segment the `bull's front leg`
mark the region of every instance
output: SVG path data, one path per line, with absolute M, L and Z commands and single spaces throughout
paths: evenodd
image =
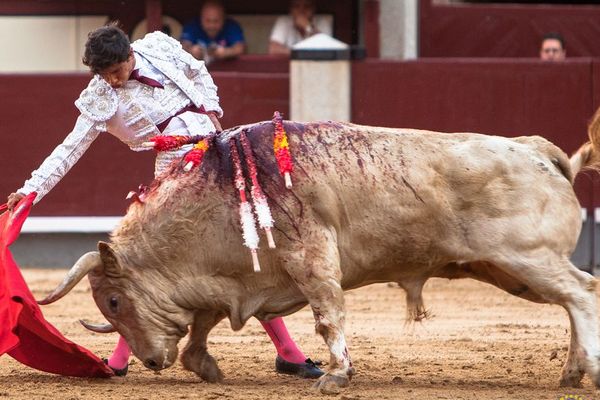
M 226 316 L 222 313 L 218 313 L 205 311 L 199 311 L 194 316 L 194 320 L 191 328 L 189 340 L 181 356 L 181 361 L 185 369 L 189 370 L 195 373 L 204 380 L 211 383 L 220 382 L 223 380 L 223 375 L 219 368 L 215 359 L 207 352 L 207 337 L 212 328 Z
M 318 231 L 311 231 L 307 236 L 303 236 L 303 249 L 289 254 L 285 261 L 286 268 L 310 303 L 314 315 L 316 332 L 322 336 L 330 351 L 330 370 L 320 378 L 315 385 L 322 393 L 333 394 L 339 392 L 338 388 L 348 386 L 354 370 L 347 348 L 344 332 L 345 312 L 344 294 L 340 283 L 342 276 L 339 257 L 335 235 L 325 227 Z
M 336 394 L 338 387 L 347 387 L 354 372 L 354 371 L 347 347 L 344 332 L 344 305 L 343 294 L 339 297 L 331 291 L 332 297 L 337 304 L 333 307 L 329 304 L 330 300 L 322 301 L 316 301 L 314 307 L 311 303 L 315 320 L 315 330 L 322 336 L 330 351 L 330 370 L 324 375 L 323 375 L 315 385 L 322 393 L 329 394 Z

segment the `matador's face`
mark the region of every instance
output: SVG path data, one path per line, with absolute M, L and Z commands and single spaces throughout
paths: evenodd
M 111 87 L 115 88 L 119 88 L 123 86 L 128 80 L 131 73 L 135 67 L 135 58 L 131 50 L 128 58 L 126 61 L 114 64 L 101 71 L 100 75 Z

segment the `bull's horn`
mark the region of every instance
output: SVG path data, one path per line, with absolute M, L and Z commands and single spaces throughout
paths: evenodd
M 79 322 L 87 329 L 94 332 L 99 333 L 111 333 L 116 331 L 116 329 L 110 323 L 98 324 L 90 323 L 85 320 L 80 319 Z
M 52 293 L 42 300 L 37 303 L 41 305 L 44 305 L 52 303 L 58 300 L 68 293 L 78 282 L 94 268 L 103 265 L 99 254 L 96 250 L 85 254 L 80 258 L 70 270 L 62 282 Z

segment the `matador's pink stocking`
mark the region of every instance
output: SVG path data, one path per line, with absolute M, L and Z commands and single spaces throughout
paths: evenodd
M 277 350 L 278 355 L 288 362 L 295 363 L 304 363 L 307 357 L 302 352 L 290 336 L 284 323 L 282 318 L 278 317 L 269 321 L 259 321 L 271 339 Z
M 112 356 L 109 358 L 108 363 L 109 366 L 114 369 L 121 370 L 127 367 L 131 351 L 127 343 L 123 337 L 119 335 L 119 339 L 117 345 L 114 350 Z

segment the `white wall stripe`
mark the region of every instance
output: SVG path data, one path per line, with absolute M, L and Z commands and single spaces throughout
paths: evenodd
M 600 221 L 600 208 L 595 208 L 594 211 L 594 218 L 596 223 L 599 223 Z M 582 221 L 585 222 L 586 222 L 588 217 L 587 212 L 588 212 L 586 208 L 581 208 L 581 213 Z
M 30 217 L 26 220 L 22 229 L 22 233 L 100 233 L 111 232 L 123 217 L 117 216 L 97 216 L 75 217 L 62 216 L 60 217 Z
M 118 216 L 96 216 L 76 217 L 62 216 L 60 217 L 29 217 L 25 222 L 21 232 L 24 233 L 104 233 L 111 232 L 117 225 L 120 221 L 122 217 Z M 587 208 L 581 208 L 581 217 L 583 222 L 587 221 Z M 600 208 L 595 208 L 595 221 L 600 223 Z

